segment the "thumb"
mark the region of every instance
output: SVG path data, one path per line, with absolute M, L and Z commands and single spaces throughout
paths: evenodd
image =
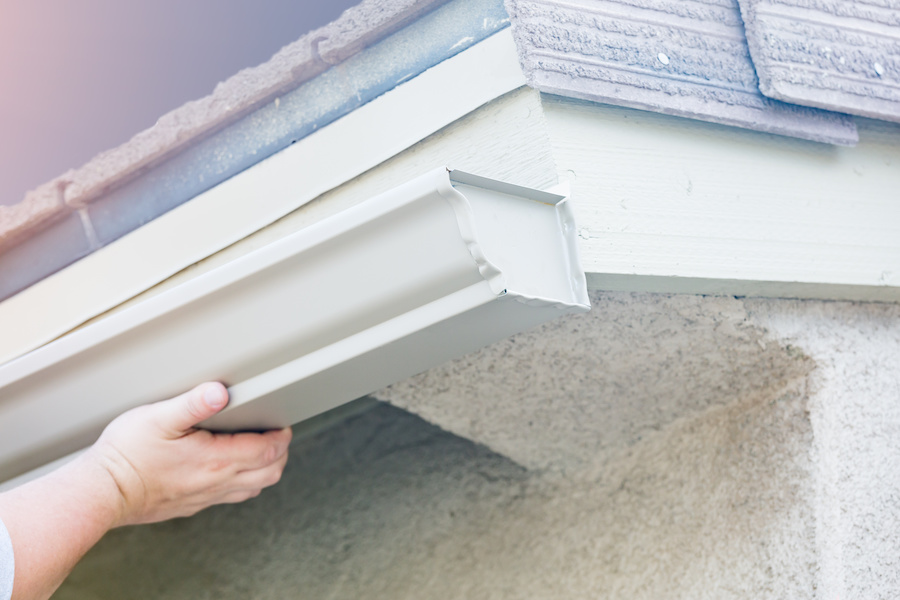
M 152 405 L 154 409 L 157 423 L 162 429 L 175 437 L 179 437 L 202 421 L 214 415 L 224 408 L 228 402 L 228 393 L 223 384 L 216 382 L 202 384 L 179 396 Z

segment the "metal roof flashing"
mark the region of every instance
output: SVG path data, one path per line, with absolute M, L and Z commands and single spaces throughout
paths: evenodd
M 230 387 L 231 401 L 227 409 L 203 425 L 218 431 L 286 427 L 431 367 L 561 315 L 589 310 L 584 274 L 576 253 L 567 202 L 555 194 L 556 204 L 534 200 L 548 195 L 464 174 L 453 177 L 447 169 L 438 169 L 185 283 L 0 366 L 0 481 L 19 474 L 88 445 L 111 418 L 130 407 L 182 392 L 201 380 L 220 380 Z

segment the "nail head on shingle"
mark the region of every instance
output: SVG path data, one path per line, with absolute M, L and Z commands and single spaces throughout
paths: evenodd
M 664 65 L 668 65 L 669 63 L 669 57 L 665 54 L 660 52 L 657 56 L 658 60 Z

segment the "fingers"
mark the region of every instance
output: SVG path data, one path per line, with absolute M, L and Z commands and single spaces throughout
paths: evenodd
M 210 454 L 231 462 L 231 471 L 235 473 L 263 468 L 286 456 L 292 435 L 289 427 L 281 430 L 275 430 L 262 433 L 217 434 L 212 442 L 213 448 Z
M 280 481 L 288 458 L 287 450 L 273 461 L 260 468 L 242 471 L 217 483 L 209 482 L 205 492 L 200 494 L 196 499 L 191 510 L 191 514 L 209 506 L 226 503 L 239 503 L 259 495 L 263 489 L 274 485 Z
M 264 467 L 257 469 L 244 471 L 235 476 L 231 482 L 230 488 L 234 490 L 253 490 L 262 489 L 276 484 L 280 479 L 285 467 L 289 455 L 286 453 Z
M 178 397 L 131 410 L 117 418 L 98 440 L 97 456 L 105 456 L 104 450 L 122 456 L 130 470 L 125 476 L 113 477 L 126 504 L 120 524 L 153 522 L 190 514 L 213 504 L 237 502 L 257 495 L 260 490 L 277 482 L 286 464 L 291 436 L 290 428 L 259 433 L 218 434 L 196 428 L 199 423 L 219 412 L 228 403 L 228 392 L 221 383 L 205 383 Z
M 153 404 L 148 407 L 152 412 L 154 420 L 161 429 L 174 438 L 180 437 L 202 421 L 211 417 L 224 408 L 228 402 L 228 392 L 221 383 L 214 382 L 201 384 L 188 392 L 171 399 Z
M 288 459 L 288 446 L 290 439 L 290 428 L 259 434 L 217 434 L 215 440 L 218 445 L 204 447 L 202 454 L 211 453 L 210 459 L 190 471 L 192 475 L 189 482 L 182 481 L 180 491 L 174 494 L 179 500 L 165 513 L 169 516 L 188 516 L 210 506 L 226 503 L 237 503 L 258 496 L 261 490 L 277 483 L 280 479 Z M 233 458 L 226 458 L 223 454 L 231 454 Z M 154 517 L 149 520 L 160 520 Z

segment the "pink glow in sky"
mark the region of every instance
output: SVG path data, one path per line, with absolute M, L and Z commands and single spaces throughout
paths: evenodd
M 95 154 L 121 144 L 168 111 L 211 92 L 216 83 L 244 68 L 264 62 L 282 46 L 338 17 L 345 8 L 357 4 L 357 0 L 0 0 L 0 204 L 19 203 L 26 191 L 88 161 Z

